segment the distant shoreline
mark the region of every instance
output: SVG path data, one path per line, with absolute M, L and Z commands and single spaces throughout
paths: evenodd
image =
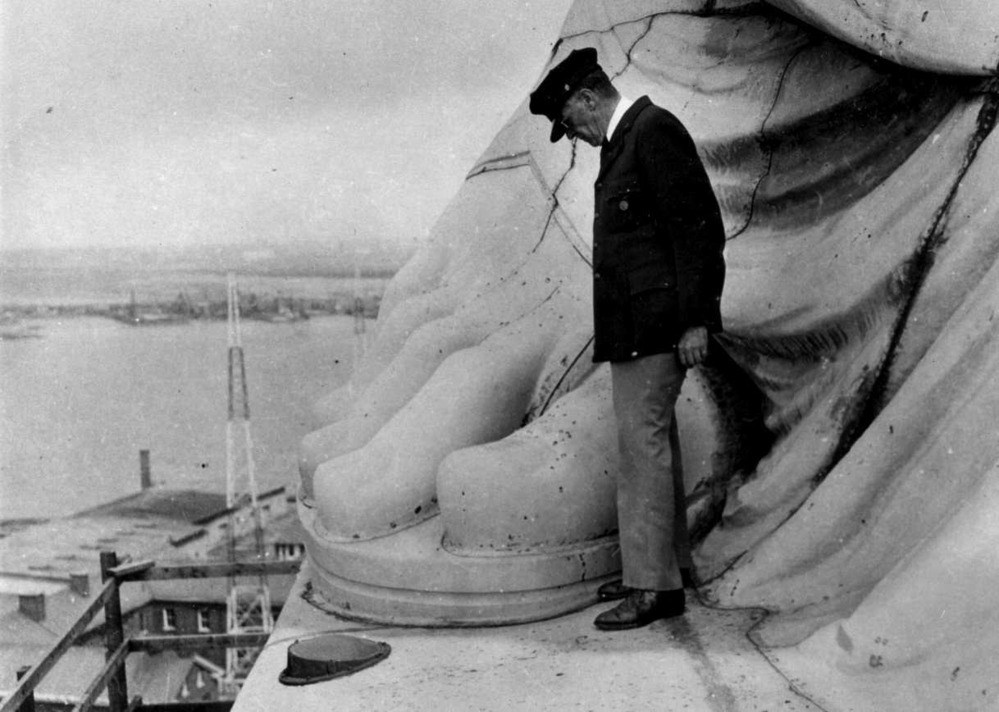
M 217 299 L 192 300 L 179 297 L 171 301 L 146 300 L 122 303 L 44 304 L 19 303 L 13 304 L 0 304 L 0 338 L 21 338 L 32 334 L 8 335 L 3 329 L 22 325 L 26 320 L 55 319 L 74 317 L 102 317 L 133 325 L 201 320 L 226 320 L 228 303 Z M 343 292 L 334 293 L 326 298 L 307 297 L 297 298 L 247 292 L 241 294 L 240 313 L 243 318 L 265 321 L 294 321 L 307 319 L 313 316 L 334 315 L 361 316 L 365 318 L 377 318 L 382 294 L 355 295 Z
M 42 323 L 53 320 L 80 318 L 105 318 L 133 327 L 150 327 L 201 321 L 226 321 L 228 306 L 220 277 L 214 275 L 210 283 L 201 282 L 201 277 L 167 273 L 149 281 L 135 281 L 145 296 L 137 298 L 137 288 L 130 288 L 128 298 L 96 297 L 90 289 L 59 295 L 54 288 L 45 296 L 36 300 L 27 297 L 5 302 L 0 294 L 0 341 L 43 338 L 45 333 Z M 321 279 L 258 277 L 246 277 L 247 286 L 240 289 L 240 314 L 244 319 L 274 323 L 299 322 L 321 316 L 350 316 L 363 319 L 375 319 L 378 315 L 382 294 L 388 280 L 375 277 Z M 97 291 L 121 292 L 121 288 L 108 290 Z M 89 300 L 81 291 L 91 294 Z
M 227 274 L 236 273 L 242 318 L 275 323 L 303 321 L 315 316 L 342 315 L 371 319 L 377 317 L 383 292 L 399 265 L 383 258 L 349 264 L 335 263 L 314 251 L 259 251 L 217 252 L 208 248 L 180 251 L 116 250 L 40 251 L 4 252 L 0 265 L 0 341 L 41 338 L 44 334 L 41 321 L 82 317 L 107 318 L 129 326 L 153 326 L 199 321 L 224 321 L 227 317 Z

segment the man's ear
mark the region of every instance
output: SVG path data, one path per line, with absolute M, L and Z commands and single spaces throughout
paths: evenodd
M 597 98 L 593 91 L 587 88 L 581 88 L 578 93 L 580 99 L 584 104 L 588 110 L 593 111 L 597 104 Z

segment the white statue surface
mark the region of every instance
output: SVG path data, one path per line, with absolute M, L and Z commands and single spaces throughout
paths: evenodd
M 648 0 L 625 3 L 578 0 L 569 12 L 548 67 L 577 47 L 592 46 L 622 94 L 648 97 L 679 116 L 696 140 L 721 204 L 727 231 L 727 276 L 722 307 L 725 329 L 711 362 L 686 382 L 678 411 L 700 594 L 716 606 L 766 608 L 772 613 L 753 634 L 772 661 L 826 709 L 981 709 L 999 707 L 999 287 L 999 132 L 999 5 L 992 0 L 774 0 L 770 2 Z M 355 618 L 425 625 L 477 625 L 527 621 L 589 605 L 596 587 L 617 572 L 613 476 L 617 456 L 607 368 L 591 364 L 590 232 L 597 151 L 548 142 L 549 122 L 529 114 L 524 101 L 471 170 L 425 244 L 393 280 L 384 297 L 372 347 L 347 387 L 322 399 L 324 424 L 303 442 L 300 512 L 308 533 L 315 603 Z

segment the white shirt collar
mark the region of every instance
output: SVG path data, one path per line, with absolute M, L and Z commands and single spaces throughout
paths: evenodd
M 607 128 L 606 135 L 606 140 L 609 142 L 614 132 L 623 116 L 635 101 L 622 95 L 613 113 Z

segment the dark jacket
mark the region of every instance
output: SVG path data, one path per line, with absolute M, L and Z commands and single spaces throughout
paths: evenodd
M 626 111 L 608 144 L 601 149 L 600 172 L 595 183 L 593 249 L 594 361 L 618 361 L 675 350 L 680 337 L 688 327 L 705 326 L 711 332 L 721 331 L 720 301 L 725 269 L 723 254 L 725 239 L 719 207 L 693 141 L 678 119 L 643 96 Z

